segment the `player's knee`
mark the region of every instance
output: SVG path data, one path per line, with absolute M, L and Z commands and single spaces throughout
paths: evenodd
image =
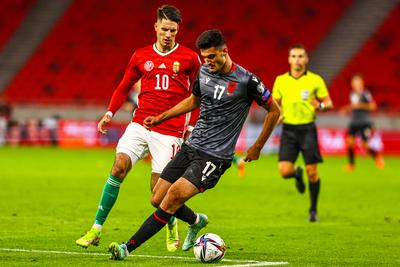
M 111 175 L 112 175 L 121 179 L 124 179 L 126 176 L 130 168 L 130 159 L 127 157 L 129 156 L 117 154 L 116 158 L 111 171 Z
M 150 201 L 152 206 L 156 208 L 158 208 L 161 202 L 160 199 L 159 199 L 155 196 L 154 195 L 152 196 Z
M 283 165 L 279 165 L 278 167 L 280 174 L 283 178 L 287 178 L 292 177 L 294 173 L 294 169 L 289 167 L 290 166 Z
M 309 179 L 310 182 L 316 182 L 320 179 L 319 178 L 317 170 L 307 170 L 307 175 Z
M 127 173 L 127 169 L 123 166 L 116 164 L 114 164 L 113 168 L 112 166 L 111 175 L 112 175 L 121 179 L 124 179 L 126 177 Z

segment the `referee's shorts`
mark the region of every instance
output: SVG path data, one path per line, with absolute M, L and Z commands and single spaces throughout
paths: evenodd
M 317 129 L 315 123 L 311 123 L 309 124 L 293 125 L 287 124 L 283 124 L 283 128 L 281 138 L 279 150 L 279 161 L 289 161 L 293 163 L 296 161 L 298 156 L 301 151 L 305 164 L 312 164 L 324 162 L 323 161 L 319 148 L 318 141 Z

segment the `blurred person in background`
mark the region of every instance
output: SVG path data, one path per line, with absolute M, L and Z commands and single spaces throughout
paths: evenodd
M 296 187 L 299 193 L 303 194 L 306 187 L 303 178 L 303 168 L 299 166 L 295 167 L 295 163 L 300 152 L 303 156 L 307 175 L 309 182 L 309 191 L 311 204 L 309 210 L 309 221 L 314 222 L 318 221 L 317 210 L 317 205 L 320 188 L 320 177 L 317 168 L 317 164 L 323 162 L 318 143 L 317 128 L 315 123 L 316 111 L 325 111 L 331 109 L 333 105 L 323 78 L 307 69 L 309 58 L 306 50 L 304 46 L 299 43 L 290 47 L 288 61 L 290 67 L 290 71 L 276 77 L 273 87 L 273 96 L 281 106 L 282 114 L 280 121 L 283 123 L 282 132 L 279 150 L 279 163 L 278 165 L 280 174 L 284 179 L 294 178 Z
M 155 43 L 138 50 L 133 55 L 125 71 L 124 77 L 114 92 L 109 105 L 108 110 L 98 124 L 98 131 L 103 134 L 107 134 L 106 125 L 111 122 L 113 116 L 121 107 L 126 100 L 134 84 L 140 80 L 141 84 L 138 98 L 137 107 L 134 111 L 132 122 L 128 125 L 125 132 L 119 141 L 116 150 L 116 157 L 109 176 L 105 184 L 92 228 L 82 237 L 75 241 L 77 245 L 86 248 L 92 245 L 98 245 L 100 238 L 103 224 L 116 201 L 119 193 L 119 189 L 124 179 L 135 163 L 149 153 L 152 157 L 152 169 L 150 185 L 152 190 L 165 166 L 175 155 L 179 151 L 184 136 L 187 132 L 190 114 L 184 114 L 149 130 L 142 126 L 144 119 L 148 116 L 156 115 L 169 109 L 191 94 L 190 86 L 194 81 L 200 67 L 200 59 L 195 52 L 177 43 L 175 39 L 179 29 L 179 24 L 182 20 L 180 12 L 175 6 L 164 5 L 157 9 L 157 17 L 154 26 L 157 39 Z M 166 228 L 167 232 L 167 250 L 173 252 L 179 247 L 179 238 L 176 218 L 171 217 Z
M 370 139 L 373 131 L 373 123 L 369 112 L 376 110 L 377 106 L 370 92 L 366 88 L 364 79 L 361 73 L 356 73 L 351 77 L 350 82 L 351 90 L 350 95 L 350 104 L 341 109 L 342 113 L 351 113 L 351 117 L 348 129 L 346 141 L 347 147 L 348 164 L 346 165 L 345 169 L 350 172 L 355 169 L 355 145 L 356 137 L 359 136 L 362 140 L 362 144 L 364 148 L 372 157 L 375 161 L 377 168 L 384 168 L 385 164 L 382 155 L 369 144 Z
M 7 141 L 8 124 L 11 116 L 11 107 L 6 100 L 1 97 L 0 98 L 0 146 L 5 144 Z

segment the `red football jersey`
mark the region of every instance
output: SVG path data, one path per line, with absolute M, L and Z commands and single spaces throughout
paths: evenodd
M 154 44 L 145 47 L 136 51 L 133 55 L 125 71 L 124 77 L 119 85 L 114 92 L 109 105 L 108 110 L 114 114 L 121 106 L 126 99 L 133 85 L 139 80 L 141 80 L 141 87 L 138 99 L 138 106 L 134 113 L 132 121 L 142 125 L 144 120 L 148 116 L 158 115 L 174 106 L 191 94 L 190 86 L 194 81 L 198 72 L 201 63 L 197 54 L 190 49 L 178 44 L 170 51 L 166 53 L 162 53 L 157 50 Z M 182 137 L 189 121 L 188 115 L 184 114 L 168 120 L 159 125 L 152 128 L 154 131 L 171 136 Z

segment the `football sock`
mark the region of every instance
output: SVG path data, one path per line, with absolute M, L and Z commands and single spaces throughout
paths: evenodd
M 232 159 L 232 163 L 235 165 L 238 165 L 239 160 L 239 156 L 238 158 L 235 154 Z
M 317 211 L 317 202 L 320 189 L 320 180 L 316 181 L 318 182 L 310 182 L 309 185 L 310 196 L 311 204 L 310 211 Z
M 355 148 L 348 148 L 348 156 L 349 164 L 353 165 L 355 164 L 354 149 Z
M 172 216 L 173 215 L 164 211 L 159 207 L 153 214 L 149 216 L 139 229 L 131 238 L 127 243 L 127 248 L 129 252 L 133 251 L 143 243 L 153 236 L 165 226 Z
M 175 222 L 175 218 L 173 215 L 168 222 L 168 225 L 170 225 L 174 223 Z
M 97 211 L 96 216 L 95 224 L 103 225 L 109 213 L 113 206 L 116 201 L 119 191 L 121 183 L 122 183 L 123 179 L 118 178 L 111 175 L 110 175 L 103 189 L 102 195 L 100 201 L 100 203 Z
M 376 158 L 377 153 L 374 149 L 370 148 L 369 147 L 368 151 L 370 155 L 374 158 Z
M 190 208 L 185 205 L 184 205 L 178 209 L 175 213 L 174 216 L 179 219 L 190 224 L 194 224 L 196 221 L 197 216 Z

